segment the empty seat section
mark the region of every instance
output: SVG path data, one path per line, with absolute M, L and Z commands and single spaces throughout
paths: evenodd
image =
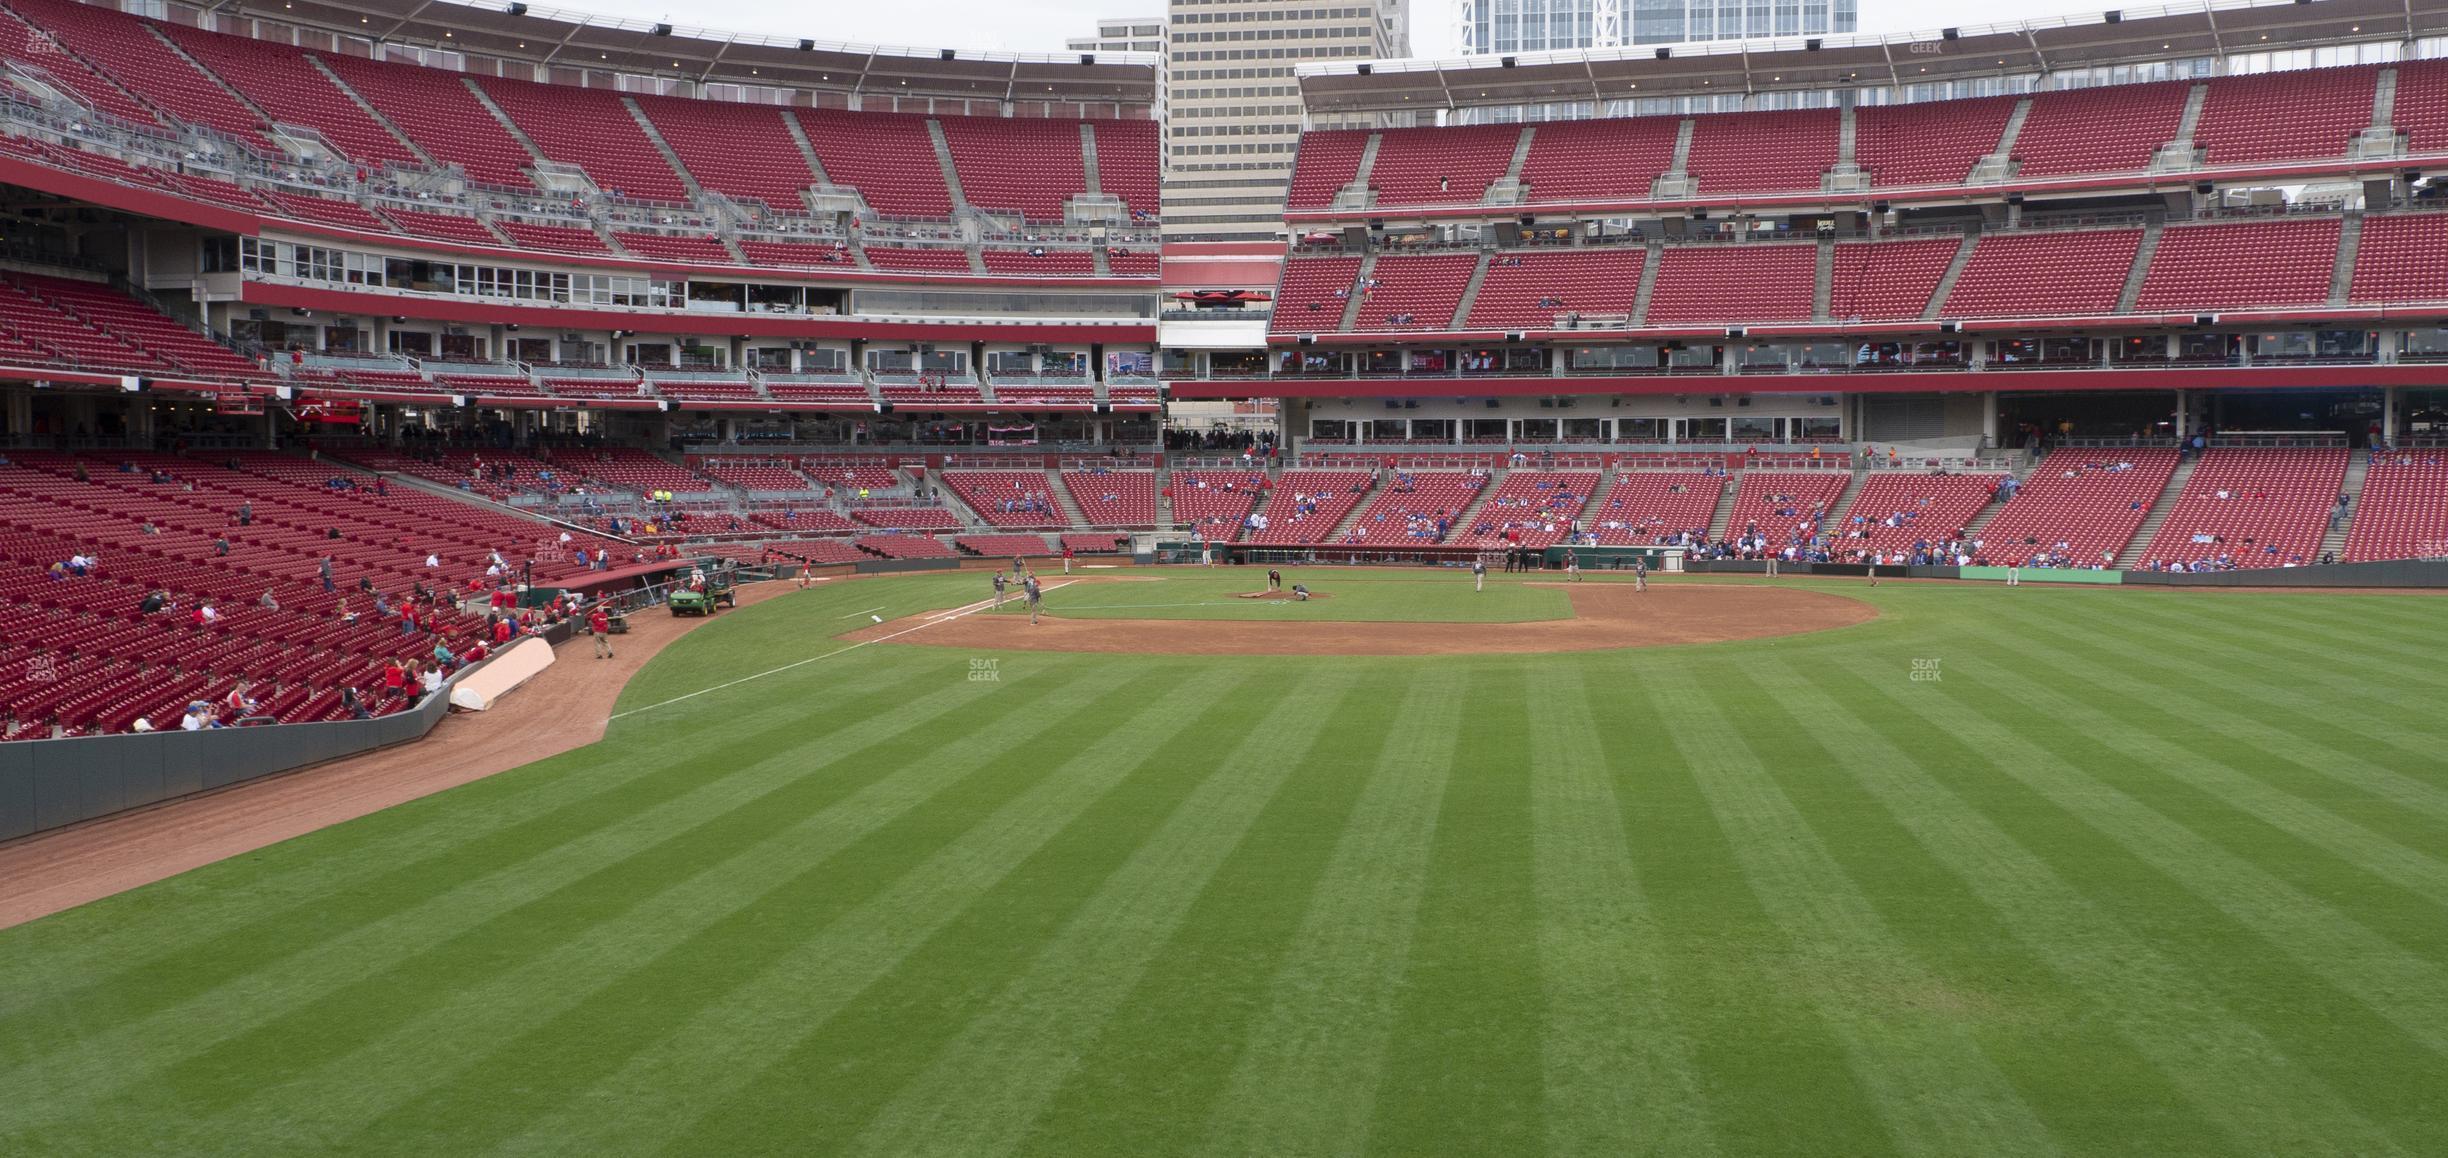
M 2303 70 L 2211 79 L 2193 139 L 2211 165 L 2344 156 L 2352 140 L 2371 123 L 2378 72 L 2376 67 Z
M 393 232 L 391 225 L 355 202 L 291 193 L 273 189 L 265 189 L 258 192 L 278 214 L 297 220 L 315 222 L 345 228 L 385 233 Z
M 745 380 L 657 378 L 652 381 L 656 392 L 666 397 L 684 402 L 712 402 L 737 403 L 762 401 L 753 382 Z
M 828 177 L 836 184 L 857 188 L 873 211 L 886 216 L 944 219 L 951 216 L 952 205 L 925 117 L 911 114 L 850 112 L 838 110 L 792 109 Z
M 1063 484 L 1088 525 L 1103 527 L 1153 527 L 1157 512 L 1155 475 L 1152 471 L 1117 471 L 1067 470 L 1061 474 Z
M 1601 545 L 1643 545 L 1664 542 L 1688 531 L 1704 538 L 1729 478 L 1695 471 L 1657 471 L 1635 470 L 1620 472 L 1603 500 L 1583 513 L 1584 529 L 1596 535 Z
M 1424 546 L 1437 544 L 1466 529 L 1459 526 L 1460 520 L 1485 487 L 1489 476 L 1477 473 L 1389 470 L 1381 474 L 1382 488 L 1346 529 L 1329 540 L 1336 544 L 1371 546 Z
M 2080 566 L 2109 563 L 2126 548 L 2171 478 L 2180 458 L 2174 448 L 2059 449 L 2034 467 L 2013 496 L 1980 531 L 1980 558 L 1994 565 L 2025 566 L 2062 554 L 2065 565 Z
M 987 525 L 999 527 L 1034 527 L 1063 525 L 1068 522 L 1053 493 L 1054 482 L 1044 470 L 947 470 L 941 473 L 941 481 Z
M 445 164 L 459 166 L 474 182 L 515 189 L 535 188 L 528 172 L 535 160 L 467 86 L 462 73 L 408 63 L 380 63 L 337 54 L 321 54 L 319 59 L 428 155 Z
M 1034 254 L 1024 251 L 986 249 L 980 254 L 989 273 L 1035 276 L 1087 277 L 1095 275 L 1094 256 L 1084 250 L 1048 250 Z
M 1203 541 L 1223 541 L 1235 539 L 1263 495 L 1268 480 L 1261 471 L 1206 470 L 1173 472 L 1169 485 L 1174 522 L 1192 525 L 1195 537 Z
M 700 187 L 738 199 L 761 202 L 776 210 L 795 214 L 807 211 L 802 192 L 816 184 L 816 178 L 783 119 L 789 114 L 779 107 L 636 94 L 633 98 Z
M 1371 130 L 1318 130 L 1301 135 L 1286 206 L 1291 209 L 1329 208 L 1337 194 L 1355 179 Z
M 8 5 L 30 24 L 54 34 L 60 43 L 98 67 L 127 91 L 182 122 L 218 130 L 269 155 L 280 155 L 259 131 L 262 120 L 153 32 L 152 22 L 97 6 L 62 0 L 14 0 Z
M 1288 258 L 1283 264 L 1270 323 L 1270 333 L 1283 334 L 1323 333 L 1339 331 L 1349 293 L 1353 292 L 1362 259 L 1346 257 L 1322 258 Z
M 1386 129 L 1379 134 L 1379 146 L 1367 181 L 1380 206 L 1481 202 L 1489 185 L 1507 173 L 1522 129 L 1517 124 L 1436 128 Z
M 1509 544 L 1542 548 L 1562 542 L 1582 516 L 1601 476 L 1594 472 L 1514 470 L 1476 512 L 1465 532 L 1452 538 L 1459 545 L 1493 548 Z
M 2218 447 L 2206 450 L 2138 563 L 2142 564 L 2217 561 L 2239 568 L 2261 568 L 2313 562 L 2339 496 L 2349 460 L 2346 448 Z
M 711 236 L 636 232 L 613 232 L 612 237 L 619 247 L 636 256 L 649 259 L 705 265 L 736 266 L 738 262 L 719 238 Z
M 610 256 L 612 252 L 593 228 L 570 225 L 547 225 L 497 218 L 492 225 L 520 248 L 542 250 L 565 253 Z
M 1134 213 L 1154 218 L 1160 211 L 1161 149 L 1155 121 L 1142 119 L 1131 120 L 1105 119 L 1088 121 L 1094 136 L 1101 192 L 1121 198 L 1128 209 Z
M 961 528 L 960 520 L 948 507 L 937 505 L 886 505 L 853 508 L 850 513 L 853 520 L 866 526 L 905 530 L 957 530 Z
M 1685 167 L 1703 197 L 1728 193 L 1814 191 L 1822 187 L 1822 175 L 1837 162 L 1840 144 L 1841 114 L 1831 109 L 1704 114 L 1692 118 L 1694 128 Z
M 1535 250 L 1493 255 L 1464 328 L 1476 330 L 1525 330 L 1554 328 L 1560 315 L 1629 316 L 1635 303 L 1647 251 L 1641 248 Z
M 1855 164 L 1868 172 L 1874 187 L 1961 185 L 1981 158 L 1995 152 L 2020 97 L 2007 96 L 1950 101 L 1858 107 L 1855 111 Z
M 1908 320 L 1921 318 L 1931 297 L 1964 242 L 1952 237 L 1885 242 L 1836 244 L 1831 271 L 1829 315 L 1831 319 L 1877 321 Z
M 1838 471 L 1789 472 L 1747 471 L 1742 474 L 1725 529 L 1729 538 L 1754 535 L 1764 538 L 1771 549 L 1783 547 L 1801 534 L 1815 533 L 1828 518 L 1830 510 L 1850 480 L 1848 474 Z
M 2349 296 L 2354 302 L 2425 302 L 2448 301 L 2448 213 L 2366 217 L 2361 231 Z
M 1839 555 L 1861 552 L 1891 553 L 1910 550 L 1916 543 L 1936 543 L 1957 538 L 1977 514 L 1993 502 L 2001 474 L 1958 474 L 1938 475 L 1889 471 L 1868 474 L 1849 509 L 1825 530 Z
M 1670 169 L 1683 118 L 1671 116 L 1538 123 L 1521 174 L 1532 202 L 1602 199 L 1648 198 L 1656 178 Z
M 2448 152 L 2448 59 L 2399 62 L 2391 122 L 2394 128 L 2405 136 L 2408 149 L 2415 152 Z
M 955 248 L 895 248 L 867 246 L 864 251 L 871 265 L 877 270 L 967 275 L 973 271 L 966 250 Z
M 2137 300 L 2137 310 L 2146 312 L 2289 305 L 2315 305 L 2327 302 L 2338 250 L 2341 223 L 2335 217 L 2170 227 L 2163 230 Z
M 887 558 L 955 558 L 959 553 L 936 538 L 916 534 L 863 535 L 852 540 L 853 547 L 871 554 Z
M 165 24 L 157 26 L 189 54 L 278 123 L 310 128 L 351 161 L 371 169 L 389 163 L 422 165 L 414 153 L 332 82 L 302 51 L 287 45 Z
M 2012 151 L 2019 177 L 2032 178 L 2075 174 L 2136 172 L 2147 169 L 2154 153 L 2178 134 L 2192 82 L 2177 81 L 2052 91 L 2036 94 Z
M 1813 244 L 1713 244 L 1665 248 L 1645 321 L 1648 326 L 1665 326 L 1728 322 L 1807 321 L 1812 318 L 1818 248 Z
M 1942 307 L 1941 316 L 1949 318 L 2086 315 L 2114 313 L 2144 232 L 2138 229 L 1988 235 L 1980 238 L 1971 257 Z
M 2434 448 L 2392 452 L 2374 452 L 2352 513 L 2352 520 L 2343 558 L 2351 562 L 2448 556 L 2448 452 Z
M 1019 214 L 1029 221 L 1062 222 L 1069 199 L 1085 191 L 1086 179 L 1079 121 L 992 117 L 950 116 L 938 117 L 968 204 L 992 211 Z
M 618 92 L 488 77 L 477 81 L 491 99 L 550 160 L 582 167 L 605 193 L 623 198 L 678 203 L 690 200 L 689 190 L 642 129 Z
M 827 243 L 789 242 L 741 238 L 737 243 L 752 265 L 790 268 L 815 269 L 854 267 L 855 262 L 844 243 Z
M 789 459 L 781 457 L 750 457 L 704 458 L 691 455 L 686 465 L 693 471 L 720 482 L 750 490 L 780 492 L 812 490 L 810 482 L 791 467 Z
M 1310 469 L 1282 471 L 1265 503 L 1265 526 L 1247 535 L 1249 542 L 1270 545 L 1306 545 L 1324 543 L 1340 523 L 1367 497 L 1370 481 L 1367 471 Z
M 479 219 L 472 216 L 412 210 L 386 204 L 379 207 L 381 215 L 394 224 L 399 231 L 416 236 L 488 246 L 500 246 L 506 243 Z
M 91 68 L 81 59 L 61 50 L 50 32 L 36 29 L 5 8 L 0 8 L 0 61 L 56 82 L 55 86 L 98 111 L 144 127 L 159 123 L 154 114 L 113 82 Z
M 981 557 L 1006 558 L 1045 556 L 1054 554 L 1042 536 L 1005 534 L 1001 535 L 964 535 L 955 537 L 954 544 L 960 551 Z
M 265 376 L 256 363 L 211 340 L 144 303 L 99 283 L 27 273 L 0 273 L 0 327 L 14 327 L 20 335 L 41 341 L 44 332 L 56 332 L 60 342 L 49 344 L 98 361 L 91 363 L 149 372 L 172 368 L 208 377 L 257 378 Z M 40 303 L 38 310 L 20 303 Z
M 1373 288 L 1366 289 L 1355 323 L 1356 331 L 1440 331 L 1452 329 L 1453 314 L 1478 258 L 1468 254 L 1444 254 L 1423 256 L 1380 257 L 1372 269 Z
M 1114 277 L 1152 278 L 1158 275 L 1160 267 L 1160 254 L 1150 251 L 1109 251 L 1107 258 L 1108 269 Z

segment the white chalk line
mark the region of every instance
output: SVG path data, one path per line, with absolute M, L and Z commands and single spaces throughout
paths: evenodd
M 880 605 L 866 609 L 862 609 L 837 617 L 844 619 L 854 618 L 860 615 L 870 614 L 882 610 L 884 606 Z
M 932 616 L 923 622 L 872 640 L 861 641 L 821 654 L 695 691 L 661 702 L 614 713 L 607 720 L 614 720 L 674 705 L 708 694 L 799 668 L 877 643 L 887 642 L 937 624 L 960 618 L 990 608 L 995 604 L 991 598 Z M 1056 582 L 1043 588 L 1047 593 L 1073 584 Z

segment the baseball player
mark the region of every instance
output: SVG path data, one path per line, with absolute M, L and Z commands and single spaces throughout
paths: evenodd
M 1636 592 L 1646 592 L 1646 576 L 1647 570 L 1645 557 L 1635 556 L 1634 568 L 1635 588 Z
M 1267 590 L 1271 592 L 1279 592 L 1282 588 L 1282 578 L 1279 569 L 1270 568 L 1267 574 Z
M 1568 550 L 1566 556 L 1566 570 L 1571 581 L 1579 582 L 1581 578 L 1577 552 Z
M 1072 547 L 1065 545 L 1062 550 L 1063 572 L 1066 576 L 1072 574 L 1074 552 Z
M 1042 589 L 1038 579 L 1033 573 L 1029 573 L 1024 578 L 1022 583 L 1029 615 L 1029 621 L 1033 626 L 1039 623 L 1042 600 Z
M 1004 574 L 999 570 L 993 573 L 992 580 L 994 606 L 997 611 L 1003 606 L 1008 594 L 1007 581 Z
M 1474 580 L 1474 592 L 1483 591 L 1486 568 L 1484 556 L 1473 559 L 1472 570 Z

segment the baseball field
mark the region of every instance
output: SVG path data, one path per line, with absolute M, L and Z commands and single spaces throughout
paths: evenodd
M 1046 622 L 987 608 L 981 573 L 831 583 L 722 615 L 656 658 L 627 689 L 604 742 L 0 933 L 0 1154 L 882 1154 L 2433 1155 L 2448 1153 L 2448 608 L 2435 598 L 1824 581 L 1537 584 L 1440 572 L 1290 571 L 1317 599 L 1256 598 L 1259 570 L 1047 577 Z

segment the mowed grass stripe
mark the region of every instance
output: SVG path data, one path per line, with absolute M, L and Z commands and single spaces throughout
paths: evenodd
M 1426 889 L 1397 995 L 1396 1012 L 1367 1141 L 1371 1151 L 1392 1154 L 1442 1153 L 1458 1145 L 1490 1154 L 1536 1150 L 1545 1135 L 1538 1040 L 1541 1000 L 1534 926 L 1537 900 L 1533 873 L 1527 749 L 1526 661 L 1483 660 L 1467 666 L 1467 711 L 1451 722 L 1461 732 L 1433 836 Z
M 1297 718 L 1283 720 L 1285 731 L 1256 731 L 1112 872 L 1022 973 L 965 1027 L 933 1064 L 885 1105 L 848 1148 L 855 1153 L 959 1152 L 976 1155 L 1008 1153 L 1018 1144 L 1120 1002 L 1131 992 L 1151 961 L 1176 932 L 1197 898 L 1292 776 L 1338 778 L 1354 775 L 1353 767 L 1322 764 L 1311 757 L 1329 715 L 1310 728 Z M 1443 717 L 1407 709 L 1397 726 L 1427 727 L 1450 718 L 1458 697 L 1448 696 Z M 1341 698 L 1346 689 L 1330 689 L 1317 694 Z M 1432 674 L 1419 682 L 1444 682 Z
M 2357 891 L 2365 900 L 2408 902 L 2436 909 L 2448 898 L 2448 863 L 2328 808 L 2309 791 L 2291 791 L 2274 785 L 2256 771 L 2290 767 L 2316 787 L 2330 780 L 2314 769 L 2231 738 L 2218 724 L 2183 717 L 2147 703 L 2136 703 L 2127 681 L 2085 681 L 2086 666 L 2076 654 L 2027 637 L 2021 640 L 2015 670 L 2002 677 L 2026 682 L 2054 717 L 2097 734 L 2127 734 L 2125 745 L 2136 760 L 2135 792 L 2152 793 L 2152 774 L 2191 791 L 2164 812 L 2241 855 L 2278 865 L 2317 857 L 2316 872 L 2329 877 L 2341 866 L 2369 875 L 2383 889 Z M 2244 825 L 2212 823 L 2222 817 L 2250 818 Z M 2052 677 L 2045 688 L 2029 681 L 2035 673 Z
M 1647 681 L 1645 687 L 1671 725 L 1667 733 L 1724 827 L 1745 837 L 1734 846 L 1746 880 L 1792 941 L 1787 983 L 1804 988 L 1828 1017 L 1863 1085 L 1871 1090 L 1901 1152 L 1940 1155 L 2054 1154 L 2058 1149 L 2044 1125 L 1958 1020 L 1940 1009 L 1945 986 L 1902 942 L 1832 855 L 1800 809 L 1771 778 L 1748 738 L 1741 706 L 1721 703 L 1728 675 L 1720 662 L 1685 665 L 1688 680 Z
M 1426 885 L 1427 863 L 1465 709 L 1462 673 L 1448 668 L 1415 668 L 1401 694 L 1399 714 L 1371 740 L 1379 753 L 1357 806 L 1334 840 L 1331 861 L 1305 899 L 1305 911 L 1289 954 L 1265 987 L 1260 1011 L 1242 1038 L 1236 1063 L 1202 1116 L 1184 1123 L 1186 1149 L 1215 1154 L 1353 1153 L 1364 1149 L 1397 993 Z M 1337 1097 L 1317 1100 L 1315 1091 L 1332 1089 Z
M 2290 680 L 2327 688 L 2349 688 L 2356 697 L 2368 688 L 2361 678 L 2388 655 L 2376 649 L 2386 646 L 2402 647 L 2408 660 L 2427 654 L 2420 645 L 2406 645 L 2399 635 L 2437 634 L 2437 613 L 2397 623 L 2386 622 L 2379 613 L 2390 608 L 2422 607 L 2434 597 L 2345 597 L 2263 596 L 2284 601 L 2270 606 L 2215 598 L 2134 600 L 2118 609 L 2120 616 L 2154 629 L 2153 644 L 2218 640 L 2233 644 L 2238 651 L 2285 658 L 2291 664 L 2283 669 Z M 2391 679 L 2407 687 L 2448 693 L 2448 680 L 2419 662 L 2391 672 Z M 2284 624 L 2273 631 L 2268 612 L 2274 607 L 2285 612 Z
M 1155 835 L 1195 797 L 1211 794 L 1277 746 L 1295 761 L 1347 704 L 1359 682 L 1350 671 L 1309 680 L 1287 700 L 1246 704 L 1231 733 L 1242 738 L 1126 780 L 1082 811 L 1078 818 L 908 958 L 902 968 L 860 994 L 857 1003 L 802 1036 L 753 1084 L 707 1115 L 677 1145 L 688 1152 L 734 1152 L 778 1133 L 811 1152 L 840 1153 L 861 1147 L 860 1136 L 990 1009 L 1011 978 L 1022 976 L 1098 898 L 1100 886 L 1158 839 Z M 855 1080 L 822 1080 L 810 1091 L 809 1077 L 834 1073 L 847 1058 L 856 1058 Z M 1025 1120 L 1002 1128 L 1025 1131 Z
M 650 738 L 648 751 L 660 759 L 607 761 L 600 750 L 580 750 L 388 809 L 276 846 L 283 855 L 261 852 L 217 863 L 120 896 L 103 906 L 80 906 L 9 931 L 12 951 L 0 955 L 0 1061 L 24 1032 L 15 1019 L 30 1005 L 77 1004 L 88 1018 L 134 1015 L 221 978 L 236 975 L 298 947 L 285 925 L 312 912 L 314 934 L 337 933 L 328 900 L 337 891 L 405 900 L 418 886 L 460 867 L 534 849 L 560 830 L 568 810 L 596 810 L 629 802 L 616 788 L 649 803 L 678 789 L 662 773 L 674 763 L 699 764 L 726 751 L 666 752 Z M 922 662 L 878 666 L 874 683 L 837 704 L 848 715 L 904 701 L 930 681 Z M 816 727 L 805 706 L 786 702 L 747 707 L 734 725 L 750 737 L 785 723 L 794 731 Z M 112 989 L 151 1004 L 112 1008 L 92 996 Z M 294 848 L 314 853 L 312 871 L 301 871 L 284 855 Z
M 1635 871 L 1662 934 L 1655 947 L 1663 977 L 1663 997 L 1688 1027 L 1692 1075 L 1722 1153 L 1888 1154 L 1898 1148 L 1869 1090 L 1862 1085 L 1824 1012 L 1790 981 L 1791 940 L 1748 885 L 1734 846 L 1751 835 L 1725 828 L 1669 737 L 1669 731 L 1698 725 L 1665 718 L 1642 686 L 1653 679 L 1689 679 L 1678 664 L 1653 664 L 1644 657 L 1617 655 L 1591 668 L 1591 693 L 1600 750 L 1615 781 L 1619 815 Z
M 681 773 L 630 781 L 608 791 L 619 803 L 596 809 L 581 801 L 468 846 L 436 851 L 422 877 L 392 882 L 397 893 L 375 892 L 381 903 L 352 908 L 337 926 L 310 906 L 278 925 L 252 924 L 247 929 L 273 943 L 279 952 L 244 953 L 235 933 L 213 937 L 206 946 L 248 958 L 245 967 L 198 951 L 191 966 L 202 978 L 190 981 L 176 969 L 188 956 L 173 954 L 108 992 L 117 1002 L 67 1003 L 33 1013 L 57 1017 L 36 1029 L 13 1023 L 0 1051 L 18 1064 L 0 1073 L 0 1083 L 40 1100 L 65 1097 L 71 1088 L 90 1098 L 114 1084 L 136 1082 L 152 1068 L 173 1065 L 266 1019 L 361 979 L 367 962 L 402 959 L 626 857 L 663 834 L 741 809 L 812 770 L 806 757 L 775 756 L 770 736 L 755 760 L 722 744 L 700 777 Z M 952 683 L 889 716 L 872 716 L 839 732 L 842 745 L 815 761 L 821 767 L 904 735 L 921 733 L 939 718 L 977 700 L 975 688 Z M 345 839 L 346 826 L 302 838 L 311 843 Z M 521 831 L 539 840 L 517 843 Z
M 727 1125 L 747 1132 L 755 1149 L 774 1145 L 759 1114 L 799 1114 L 828 1084 L 788 1068 L 791 1053 L 838 1014 L 857 1005 L 870 987 L 895 976 L 903 964 L 1127 781 L 1181 762 L 1210 741 L 1204 731 L 1256 704 L 1263 712 L 1312 687 L 1306 680 L 1255 693 L 1234 670 L 1220 668 L 1130 711 L 1117 711 L 1106 731 L 1088 737 L 1045 776 L 913 866 L 891 865 L 878 888 L 838 911 L 775 915 L 784 921 L 747 975 L 703 998 L 647 1041 L 625 1043 L 621 1055 L 602 1059 L 599 1076 L 558 1103 L 487 1128 L 509 1131 L 502 1144 L 514 1150 L 632 1150 L 670 1145 L 689 1132 L 720 1129 L 732 1113 L 727 1101 L 768 1080 L 785 1088 L 785 1103 L 768 1104 Z M 1146 671 L 1140 662 L 1117 665 L 1126 673 Z M 850 1071 L 827 1070 L 847 1084 Z M 729 1064 L 708 1066 L 707 1058 L 728 1058 Z
M 1355 686 L 1303 762 L 1105 1024 L 1020 1146 L 1022 1153 L 1048 1155 L 1190 1153 L 1207 1138 L 1207 1116 L 1226 1090 L 1255 1028 L 1269 1012 L 1273 982 L 1312 938 L 1310 913 L 1346 840 L 1394 822 L 1378 809 L 1384 792 L 1375 774 L 1418 667 L 1376 667 Z
M 2448 786 L 2379 761 L 2392 749 L 2435 779 L 2440 767 L 2436 726 L 2417 748 L 2392 744 L 2368 726 L 2342 726 L 2366 700 L 2359 696 L 2318 696 L 2293 678 L 2291 665 L 2237 663 L 2254 654 L 2252 639 L 2238 639 L 2232 648 L 2216 649 L 2156 638 L 2145 649 L 2018 618 L 2027 652 L 2035 646 L 2071 664 L 2108 666 L 2097 681 L 2148 695 L 2148 705 L 2218 739 L 2223 749 L 2279 758 L 2247 760 L 2248 768 L 2285 766 L 2296 770 L 2307 791 L 2331 799 L 2347 794 L 2384 806 L 2379 816 L 2427 821 L 2427 828 L 2414 838 L 2420 846 L 2448 843 Z M 2171 664 L 2164 658 L 2174 651 L 2188 651 L 2198 657 L 2196 665 Z M 2280 675 L 2280 682 L 2250 674 L 2256 669 Z M 2401 715 L 2391 729 L 2414 723 Z
M 1623 806 L 1599 745 L 1601 704 L 1627 693 L 1614 686 L 1602 702 L 1580 665 L 1550 665 L 1532 672 L 1527 696 L 1539 973 L 1544 999 L 1541 1048 L 1546 1105 L 1544 1147 L 1549 1153 L 1696 1158 L 1718 1152 L 1707 1100 L 1695 1077 L 1687 1023 L 1668 994 L 1658 953 L 1664 934 L 1648 903 L 1622 824 Z
M 1088 725 L 1106 711 L 1101 699 L 1119 688 L 1127 673 L 1091 670 L 1077 681 L 1035 680 L 1039 696 L 999 695 L 967 725 L 997 731 L 1003 752 L 932 734 L 865 751 L 839 776 L 814 777 L 711 824 L 689 829 L 498 919 L 498 929 L 477 930 L 385 970 L 327 1002 L 339 1007 L 316 1023 L 346 1030 L 335 1041 L 283 1041 L 280 1068 L 302 1073 L 220 1112 L 233 1121 L 272 1120 L 323 1145 L 413 1099 L 443 1110 L 429 1090 L 465 1072 L 488 1070 L 502 1051 L 471 1051 L 466 1042 L 489 1040 L 538 1047 L 582 1020 L 600 1048 L 609 1026 L 588 1014 L 561 1019 L 616 987 L 633 989 L 680 947 L 762 905 L 797 909 L 781 897 L 808 888 L 836 857 L 948 793 L 960 793 L 964 804 L 1026 785 L 1025 774 L 1054 766 L 1048 734 Z M 1146 684 L 1155 691 L 1179 682 L 1186 673 L 1163 673 Z M 926 833 L 903 837 L 916 848 Z
M 2444 1068 L 2434 1041 L 2444 1027 L 2439 989 L 2420 980 L 2438 970 L 2163 814 L 2091 770 L 2127 768 L 2131 758 L 2105 742 L 2033 714 L 2025 685 L 2007 679 L 1950 679 L 1940 693 L 1973 709 L 1957 718 L 1964 743 L 2012 754 L 1996 766 L 2040 802 L 2080 823 L 2055 826 L 2050 842 L 2032 841 L 2061 875 L 2119 912 L 2174 959 L 2185 962 L 2218 1001 L 2249 1016 L 2287 1053 L 2322 1075 L 2338 1094 L 2401 1137 L 2410 1123 L 2424 1123 L 2440 1145 L 2408 1144 L 2415 1152 L 2439 1152 L 2448 1142 L 2448 1126 L 2430 1112 Z M 2020 813 L 2038 824 L 2048 817 L 2029 806 Z
M 1951 873 L 1988 911 L 1938 910 L 1915 922 L 1924 957 L 1953 958 L 1958 968 L 2017 1006 L 2018 1016 L 1973 1010 L 1995 1056 L 2071 1152 L 2168 1154 L 2205 1149 L 2266 1149 L 2295 1154 L 2392 1152 L 2396 1144 L 2242 1017 L 2205 995 L 2198 980 L 2146 938 L 2062 878 L 2008 827 L 2023 811 L 1998 807 L 1999 763 L 2015 755 L 1958 741 L 1963 711 L 1924 685 L 1827 668 L 1804 675 L 1779 663 L 1744 664 L 1769 703 L 1789 708 L 1825 746 L 1820 768 L 1842 768 L 1887 814 L 1883 824 L 1848 809 L 1846 827 L 1867 837 L 1855 860 L 1876 858 L 1881 844 L 1909 843 Z

